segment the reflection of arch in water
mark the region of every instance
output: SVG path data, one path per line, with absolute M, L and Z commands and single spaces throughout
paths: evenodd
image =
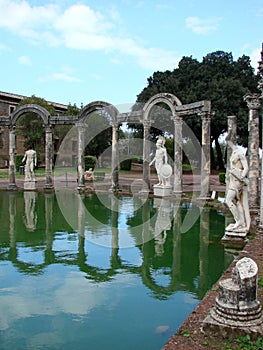
M 19 259 L 19 254 L 20 244 L 15 242 L 14 231 L 14 224 L 16 221 L 16 206 L 15 201 L 16 197 L 14 193 L 9 193 L 10 233 L 10 250 L 3 254 L 9 260 L 23 273 L 34 274 L 42 273 L 46 266 L 53 264 L 77 265 L 81 271 L 85 272 L 86 277 L 96 282 L 100 282 L 109 281 L 121 271 L 122 271 L 142 276 L 142 281 L 154 294 L 155 298 L 163 298 L 174 293 L 176 290 L 187 290 L 192 292 L 199 297 L 203 297 L 203 294 L 211 282 L 209 279 L 212 270 L 207 268 L 211 265 L 211 260 L 215 264 L 211 251 L 208 255 L 209 219 L 209 211 L 204 212 L 200 219 L 200 225 L 195 225 L 199 232 L 194 238 L 188 234 L 180 234 L 180 224 L 181 214 L 179 209 L 174 205 L 174 218 L 173 231 L 168 231 L 168 239 L 164 246 L 164 254 L 160 257 L 154 256 L 155 244 L 153 240 L 143 244 L 137 248 L 141 251 L 142 263 L 135 266 L 124 260 L 120 257 L 117 241 L 118 241 L 118 201 L 115 196 L 111 196 L 112 208 L 115 214 L 112 218 L 113 230 L 111 255 L 109 259 L 109 268 L 103 268 L 89 263 L 88 258 L 88 252 L 85 252 L 85 237 L 83 234 L 83 220 L 78 221 L 79 227 L 77 249 L 72 253 L 66 254 L 53 250 L 47 238 L 46 247 L 42 245 L 36 252 L 43 252 L 44 257 L 42 261 L 38 264 L 24 262 Z M 190 238 L 194 248 L 188 251 L 190 257 L 194 251 L 195 259 L 189 264 L 189 258 L 183 258 L 181 250 L 181 246 Z M 46 222 L 51 230 L 50 222 L 52 223 L 51 205 L 52 195 L 45 194 L 44 201 L 47 215 Z M 168 285 L 165 281 L 165 286 L 158 282 L 155 277 L 155 271 L 158 271 L 157 265 L 166 270 Z M 143 218 L 147 218 L 150 214 L 149 209 L 145 202 L 140 214 Z M 52 241 L 53 232 L 49 230 L 50 241 Z M 182 267 L 189 273 L 182 274 Z M 169 248 L 172 239 L 172 249 Z M 77 220 L 81 219 L 81 213 Z M 195 254 L 196 248 L 199 254 Z M 204 258 L 200 259 L 204 252 Z

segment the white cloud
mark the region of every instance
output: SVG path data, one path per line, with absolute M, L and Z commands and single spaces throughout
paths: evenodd
M 57 14 L 58 7 L 54 5 L 50 5 L 40 6 L 31 7 L 27 1 L 18 1 L 0 0 L 0 27 L 7 29 L 18 34 L 29 38 L 35 40 L 39 39 L 39 32 L 37 29 L 42 27 L 44 25 L 48 25 L 56 18 Z
M 0 43 L 0 55 L 2 51 L 3 52 L 5 49 L 6 51 L 6 46 L 5 45 Z
M 174 66 L 178 60 L 174 53 L 156 48 L 147 48 L 137 43 L 138 41 L 126 35 L 120 35 L 117 30 L 121 30 L 120 25 L 121 21 L 120 14 L 110 9 L 108 14 L 95 11 L 86 5 L 80 4 L 76 4 L 69 7 L 64 10 L 57 5 L 31 6 L 28 1 L 4 0 L 0 0 L 0 28 L 3 28 L 27 39 L 35 44 L 45 44 L 49 46 L 56 46 L 63 45 L 67 48 L 81 50 L 100 50 L 106 53 L 116 52 L 115 53 L 133 57 L 142 67 L 149 69 L 169 69 Z M 63 77 L 69 81 L 68 77 Z
M 23 65 L 30 66 L 32 65 L 32 63 L 29 57 L 27 56 L 21 56 L 19 57 L 18 58 L 18 62 Z
M 249 56 L 250 56 L 251 62 L 252 67 L 255 69 L 255 73 L 259 72 L 258 71 L 258 67 L 259 65 L 258 63 L 261 59 L 261 48 L 257 48 L 255 49 L 251 52 Z
M 218 28 L 218 24 L 220 20 L 219 18 L 207 19 L 202 19 L 198 17 L 194 16 L 196 17 L 187 17 L 185 21 L 186 23 L 186 27 L 192 30 L 194 33 L 199 34 L 207 34 L 211 32 L 216 30 Z
M 54 73 L 49 77 L 56 80 L 60 80 L 68 82 L 80 82 L 80 79 L 77 78 L 69 75 L 65 73 L 61 73 L 57 72 L 59 73 Z

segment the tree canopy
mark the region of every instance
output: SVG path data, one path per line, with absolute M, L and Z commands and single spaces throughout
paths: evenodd
M 43 127 L 43 121 L 37 114 L 33 113 L 27 113 L 19 118 L 17 124 L 19 127 L 17 132 L 25 138 L 24 145 L 25 148 L 32 148 L 38 152 L 42 152 L 44 148 L 45 136 L 45 131 Z M 28 104 L 36 104 L 40 106 L 45 108 L 51 115 L 55 115 L 55 107 L 47 102 L 45 99 L 33 95 L 30 97 L 28 97 L 20 101 L 18 107 Z
M 248 109 L 246 104 L 243 100 L 243 96 L 249 92 L 258 92 L 257 88 L 259 77 L 255 74 L 250 62 L 250 57 L 243 55 L 234 62 L 232 54 L 222 51 L 216 51 L 205 56 L 201 62 L 191 56 L 182 58 L 177 68 L 172 71 L 154 72 L 152 76 L 147 79 L 147 85 L 137 97 L 137 102 L 145 102 L 154 95 L 161 92 L 168 92 L 177 96 L 184 104 L 202 100 L 211 100 L 212 110 L 214 113 L 211 124 L 211 142 L 215 141 L 218 163 L 219 169 L 224 167 L 221 151 L 218 140 L 220 135 L 227 131 L 227 116 L 232 115 L 237 115 L 237 123 L 238 143 L 244 146 L 247 146 Z M 201 139 L 201 122 L 200 117 L 192 116 L 185 119 L 186 123 L 190 126 L 199 140 Z

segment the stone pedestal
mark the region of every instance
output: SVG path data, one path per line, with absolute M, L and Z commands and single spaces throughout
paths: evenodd
M 211 331 L 220 333 L 226 336 L 231 336 L 236 337 L 243 333 L 255 335 L 262 335 L 262 320 L 262 312 L 260 303 L 257 299 L 257 279 L 258 269 L 256 263 L 251 259 L 245 257 L 238 261 L 232 271 L 232 277 L 219 282 L 219 292 L 217 297 L 215 306 L 210 311 L 203 323 L 203 327 L 204 331 Z
M 225 231 L 225 235 L 222 237 L 221 242 L 226 246 L 224 247 L 231 248 L 242 249 L 245 245 L 247 242 L 247 235 L 249 232 L 247 229 L 241 230 L 232 231 L 227 227 Z
M 25 181 L 24 184 L 24 190 L 36 190 L 36 180 L 27 180 L 29 181 Z
M 172 192 L 172 186 L 170 185 L 154 185 L 153 188 L 154 192 L 154 196 L 163 197 L 170 196 Z

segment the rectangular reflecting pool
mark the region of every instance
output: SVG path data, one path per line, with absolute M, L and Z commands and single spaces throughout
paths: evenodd
M 25 192 L 0 192 L 0 348 L 7 350 L 27 349 L 64 350 L 80 349 L 149 350 L 160 349 L 192 311 L 233 260 L 233 256 L 225 250 L 220 240 L 224 233 L 225 219 L 221 212 L 200 207 L 191 203 L 123 196 L 118 197 L 106 194 L 81 196 L 73 191 L 62 191 L 57 193 Z

